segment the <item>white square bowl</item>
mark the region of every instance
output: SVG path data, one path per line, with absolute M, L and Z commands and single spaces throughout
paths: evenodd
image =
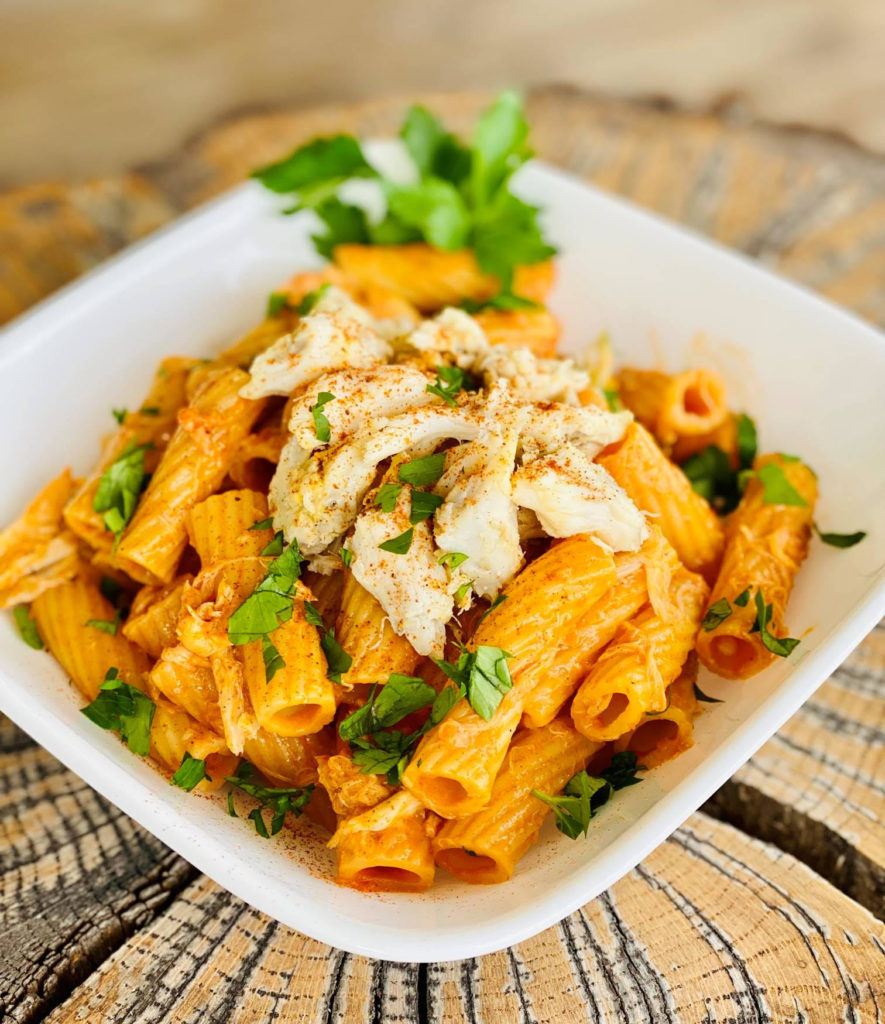
M 247 821 L 228 818 L 219 801 L 184 793 L 80 714 L 77 695 L 54 660 L 21 644 L 8 615 L 0 619 L 0 709 L 91 785 L 204 872 L 241 898 L 305 934 L 355 953 L 406 962 L 456 959 L 493 951 L 537 933 L 603 891 L 661 842 L 760 746 L 839 664 L 885 611 L 885 342 L 873 328 L 748 261 L 537 162 L 519 173 L 518 191 L 545 207 L 548 232 L 562 250 L 554 306 L 566 325 L 564 349 L 575 350 L 607 328 L 620 362 L 666 367 L 709 364 L 723 372 L 735 403 L 758 420 L 762 449 L 800 453 L 819 474 L 821 494 L 817 517 L 825 531 L 869 531 L 864 543 L 843 552 L 814 543 L 789 607 L 788 624 L 803 641 L 795 654 L 746 683 L 701 679 L 704 690 L 727 701 L 706 708 L 696 724 L 696 745 L 621 794 L 594 820 L 588 840 L 569 841 L 548 824 L 509 885 L 470 888 L 441 873 L 432 891 L 423 895 L 369 895 L 338 887 L 328 879 L 329 856 L 312 826 L 300 823 L 293 835 L 262 841 Z M 126 252 L 16 321 L 0 343 L 0 476 L 4 480 L 0 522 L 10 521 L 39 487 L 68 464 L 83 472 L 93 462 L 112 407 L 138 402 L 153 366 L 163 354 L 210 354 L 258 320 L 269 293 L 295 271 L 316 263 L 305 220 L 280 217 L 275 199 L 247 183 Z

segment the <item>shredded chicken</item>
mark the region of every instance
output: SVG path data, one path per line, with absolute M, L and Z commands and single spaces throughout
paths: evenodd
M 590 377 L 586 371 L 577 367 L 571 359 L 547 359 L 538 357 L 527 348 L 515 349 L 499 344 L 491 347 L 486 355 L 478 361 L 475 369 L 481 373 L 487 385 L 502 379 L 507 380 L 516 395 L 528 402 L 554 402 L 577 405 L 579 392 L 589 387 Z

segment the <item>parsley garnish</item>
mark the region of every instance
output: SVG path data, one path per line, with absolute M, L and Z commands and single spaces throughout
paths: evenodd
M 578 772 L 566 785 L 561 796 L 551 796 L 532 789 L 532 795 L 541 800 L 553 809 L 558 830 L 574 840 L 581 834 L 587 835 L 590 821 L 599 809 L 609 801 L 615 791 L 642 782 L 634 773 L 644 768 L 637 763 L 636 755 L 628 750 L 613 755 L 610 766 L 597 777 L 591 776 L 585 771 Z
M 777 638 L 769 632 L 768 627 L 772 613 L 772 604 L 766 604 L 762 595 L 761 590 L 757 590 L 754 598 L 757 614 L 755 627 L 759 632 L 763 645 L 772 653 L 780 657 L 789 657 L 793 650 L 799 645 L 800 641 L 791 637 Z
M 366 704 L 343 719 L 339 726 L 339 734 L 343 740 L 351 740 L 372 734 L 396 724 L 409 714 L 433 703 L 437 696 L 436 691 L 421 678 L 392 672 L 383 687 L 373 689 Z
M 457 684 L 475 712 L 486 721 L 490 720 L 500 704 L 503 697 L 512 687 L 512 681 L 507 663 L 510 654 L 496 647 L 480 645 L 475 651 L 462 650 L 457 662 L 453 664 L 445 660 L 433 658 L 436 665 Z
M 467 554 L 456 552 L 448 552 L 438 558 L 438 563 L 445 566 L 448 566 L 450 570 L 455 570 L 469 558 Z
M 116 603 L 123 589 L 119 583 L 111 577 L 107 576 L 103 576 L 99 584 L 99 589 L 102 595 L 112 603 Z
M 502 291 L 497 295 L 482 301 L 466 299 L 460 303 L 461 308 L 472 315 L 487 310 L 514 311 L 544 309 L 542 305 L 528 298 L 514 294 L 510 292 Z
M 144 406 L 139 409 L 140 414 L 152 416 L 156 417 L 160 415 L 161 409 L 157 406 Z
M 608 407 L 609 411 L 614 412 L 620 411 L 624 408 L 619 396 L 619 392 L 617 388 L 608 387 L 602 389 L 605 400 Z
M 504 593 L 499 593 L 494 599 L 487 610 L 477 619 L 476 628 L 495 610 L 508 599 L 508 595 Z
M 389 483 L 383 483 L 378 491 L 375 500 L 375 504 L 380 506 L 384 513 L 389 513 L 393 511 L 398 497 L 402 489 L 403 484 Z
M 441 496 L 430 492 L 412 490 L 411 497 L 410 524 L 416 525 L 431 517 L 445 499 Z
M 101 729 L 117 731 L 130 750 L 145 757 L 150 751 L 150 731 L 156 705 L 145 693 L 120 679 L 117 669 L 112 667 L 108 671 L 95 699 L 80 711 Z
M 693 489 L 708 501 L 722 515 L 733 510 L 738 504 L 747 479 L 752 473 L 751 467 L 756 456 L 757 435 L 754 421 L 744 413 L 738 414 L 735 421 L 737 442 L 738 468 L 734 468 L 728 455 L 716 445 L 711 445 L 685 461 L 681 468 L 691 482 Z
M 257 587 L 231 615 L 228 624 L 228 638 L 233 645 L 245 644 L 273 632 L 277 627 L 291 618 L 293 607 L 295 585 L 300 575 L 300 567 L 303 560 L 296 540 L 291 543 L 269 566 L 267 574 Z
M 260 557 L 275 557 L 282 554 L 284 547 L 284 540 L 282 531 L 277 531 L 269 542 L 260 552 Z
M 331 286 L 330 283 L 324 283 L 316 289 L 305 294 L 297 306 L 297 312 L 302 316 L 307 315 L 313 311 L 320 300 Z
M 734 604 L 739 607 L 745 607 L 748 603 L 750 595 L 750 588 L 748 587 L 739 595 L 734 600 Z
M 693 685 L 695 699 L 700 702 L 715 703 L 720 703 L 724 702 L 723 700 L 711 697 L 705 694 L 699 687 L 696 682 Z
M 807 506 L 807 502 L 788 480 L 782 468 L 774 463 L 766 463 L 754 473 L 763 486 L 763 503 L 791 506 Z
M 867 535 L 865 531 L 859 531 L 849 534 L 829 533 L 821 532 L 815 522 L 814 529 L 821 541 L 831 546 L 842 549 L 846 549 L 852 547 L 862 541 Z
M 458 141 L 428 110 L 415 106 L 408 112 L 400 133 L 419 173 L 417 182 L 405 184 L 381 178 L 388 209 L 380 222 L 371 222 L 364 209 L 339 199 L 340 188 L 354 178 L 379 177 L 354 138 L 344 135 L 315 139 L 283 160 L 252 173 L 273 192 L 295 194 L 295 203 L 287 212 L 312 209 L 325 225 L 326 231 L 312 238 L 318 251 L 330 259 L 335 246 L 344 243 L 398 244 L 422 239 L 441 249 L 472 248 L 483 272 L 497 276 L 502 294 L 500 308 L 522 308 L 525 301 L 511 293 L 515 267 L 540 262 L 556 252 L 545 241 L 537 222 L 538 210 L 509 192 L 510 177 L 531 154 L 527 144 L 528 128 L 518 95 L 506 91 L 480 118 L 470 147 Z
M 327 444 L 331 438 L 331 433 L 329 421 L 322 411 L 323 406 L 334 400 L 335 396 L 328 392 L 320 392 L 317 397 L 317 401 L 310 409 L 314 424 L 316 437 L 320 441 Z
M 251 531 L 255 531 L 273 528 L 273 517 L 271 516 L 263 520 L 255 522 L 249 529 Z
M 286 667 L 286 663 L 268 636 L 262 636 L 262 654 L 265 667 L 266 679 L 269 682 L 279 670 Z
M 757 454 L 757 430 L 754 422 L 745 412 L 736 416 L 736 435 L 739 466 L 743 468 L 752 466 Z
M 37 628 L 36 622 L 30 616 L 29 607 L 25 605 L 20 605 L 13 608 L 13 617 L 21 638 L 28 646 L 36 650 L 42 650 L 45 646 Z
M 459 606 L 463 604 L 467 596 L 472 590 L 474 582 L 473 580 L 468 580 L 457 588 L 454 594 L 454 602 Z
M 469 384 L 475 383 L 467 372 L 456 366 L 436 366 L 436 383 L 427 385 L 426 391 L 443 399 L 449 406 L 453 407 L 457 405 L 456 396 L 460 391 L 468 388 Z
M 113 408 L 111 411 L 114 418 L 119 425 L 121 426 L 127 415 L 128 410 L 125 408 Z
M 443 474 L 445 463 L 445 453 L 441 452 L 421 458 L 414 459 L 402 464 L 398 469 L 398 479 L 415 487 L 429 486 L 435 484 Z
M 93 509 L 102 515 L 106 529 L 114 533 L 116 541 L 119 538 L 132 516 L 145 483 L 144 453 L 151 446 L 146 444 L 137 446 L 129 445 L 123 452 L 102 474 L 93 501 Z
M 353 557 L 353 553 L 350 549 L 342 547 L 340 553 L 341 560 L 346 568 L 350 568 Z
M 722 597 L 709 607 L 702 621 L 701 625 L 704 630 L 709 632 L 716 628 L 732 614 L 732 608 L 727 598 Z
M 247 817 L 253 822 L 256 832 L 264 839 L 279 832 L 284 824 L 286 812 L 291 812 L 297 817 L 301 815 L 313 792 L 313 786 L 280 788 L 267 786 L 254 782 L 255 772 L 254 766 L 247 761 L 242 761 L 238 767 L 235 775 L 226 777 L 225 781 L 258 801 L 260 805 L 253 809 Z M 228 796 L 228 812 L 232 817 L 237 817 L 231 792 Z M 269 833 L 263 814 L 264 810 L 272 811 Z
M 320 644 L 327 661 L 327 678 L 336 683 L 341 683 L 342 675 L 348 672 L 352 664 L 352 658 L 343 648 L 336 638 L 334 629 L 327 629 L 321 614 L 317 608 L 310 602 L 305 602 L 305 619 L 320 630 Z
M 291 309 L 288 295 L 280 292 L 273 292 L 268 296 L 266 314 L 267 318 L 273 318 L 279 315 L 282 311 Z
M 414 532 L 414 528 L 411 527 L 397 536 L 379 544 L 379 548 L 390 553 L 399 554 L 404 554 L 409 551 L 413 538 Z
M 117 635 L 122 613 L 120 609 L 117 609 L 114 616 L 113 620 L 109 620 L 91 619 L 86 621 L 85 625 L 95 628 L 111 635 Z
M 172 777 L 170 783 L 188 792 L 192 790 L 203 780 L 212 781 L 206 770 L 206 760 L 193 757 L 187 750 L 179 767 Z

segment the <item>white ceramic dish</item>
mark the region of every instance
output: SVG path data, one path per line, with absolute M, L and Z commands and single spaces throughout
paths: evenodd
M 788 626 L 804 640 L 794 656 L 744 684 L 702 678 L 703 689 L 727 701 L 707 708 L 697 723 L 695 748 L 619 795 L 594 821 L 587 841 L 571 842 L 548 825 L 509 885 L 476 888 L 460 884 L 441 872 L 434 890 L 422 897 L 366 895 L 339 887 L 322 877 L 327 853 L 307 824 L 290 840 L 262 841 L 246 821 L 230 819 L 215 800 L 183 793 L 81 715 L 73 688 L 48 654 L 30 651 L 16 636 L 9 616 L 0 617 L 0 708 L 71 769 L 208 875 L 245 900 L 301 932 L 355 953 L 408 962 L 454 959 L 493 951 L 541 931 L 605 889 L 661 842 L 793 713 L 885 613 L 885 342 L 872 327 L 736 256 L 543 165 L 533 164 L 520 173 L 518 190 L 546 207 L 549 231 L 563 252 L 554 305 L 566 325 L 565 348 L 575 348 L 608 328 L 621 361 L 672 368 L 710 362 L 725 374 L 736 404 L 757 417 L 764 449 L 802 453 L 820 475 L 819 521 L 826 530 L 870 532 L 863 544 L 843 552 L 814 543 L 789 608 Z M 149 372 L 162 354 L 210 354 L 260 317 L 268 293 L 294 271 L 316 262 L 304 221 L 278 216 L 274 199 L 248 183 L 154 236 L 49 300 L 7 329 L 0 350 L 0 475 L 4 483 L 0 521 L 11 520 L 36 490 L 67 463 L 83 471 L 94 461 L 99 437 L 110 427 L 109 408 L 139 401 Z

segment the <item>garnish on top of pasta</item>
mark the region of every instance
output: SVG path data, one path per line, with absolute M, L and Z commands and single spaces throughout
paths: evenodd
M 692 745 L 692 721 L 706 697 L 696 686 L 698 662 L 727 679 L 742 679 L 791 654 L 800 641 L 786 635 L 784 609 L 811 536 L 817 479 L 807 465 L 791 455 L 758 455 L 753 420 L 730 410 L 723 382 L 708 369 L 672 374 L 626 366 L 612 376 L 604 345 L 580 360 L 556 356 L 557 322 L 544 304 L 554 276 L 534 209 L 509 193 L 509 176 L 528 153 L 520 105 L 508 94 L 482 117 L 472 146 L 464 146 L 421 108 L 410 112 L 402 134 L 418 168 L 411 186 L 386 186 L 390 206 L 377 224 L 334 195 L 343 178 L 378 176 L 353 139 L 317 140 L 257 176 L 318 212 L 329 228 L 317 245 L 332 258 L 323 270 L 300 273 L 270 297 L 265 320 L 232 347 L 211 359 L 166 358 L 138 411 L 114 410 L 117 423 L 93 472 L 81 480 L 65 470 L 0 537 L 0 605 L 11 608 L 24 641 L 53 653 L 88 702 L 83 714 L 168 771 L 176 787 L 207 792 L 226 786 L 229 813 L 247 816 L 265 839 L 302 812 L 331 831 L 340 882 L 365 889 L 422 891 L 439 867 L 473 884 L 508 880 L 551 812 L 561 833 L 576 839 L 614 793 Z M 864 535 L 820 534 L 826 542 L 845 548 Z

